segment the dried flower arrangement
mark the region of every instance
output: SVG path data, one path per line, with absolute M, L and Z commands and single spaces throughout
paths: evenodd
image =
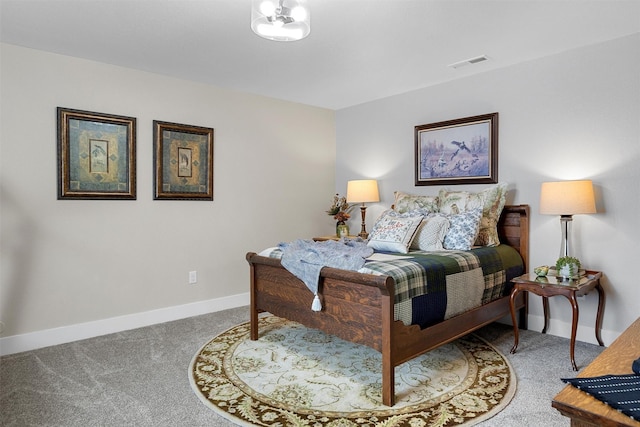
M 350 217 L 349 212 L 354 208 L 348 204 L 345 197 L 338 194 L 335 194 L 332 205 L 331 205 L 330 209 L 326 211 L 328 215 L 332 215 L 336 221 L 341 222 L 347 221 Z

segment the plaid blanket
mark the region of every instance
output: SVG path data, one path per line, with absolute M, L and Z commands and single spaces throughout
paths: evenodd
M 514 248 L 506 245 L 500 245 L 493 247 L 482 247 L 466 251 L 452 251 L 430 252 L 413 251 L 408 254 L 391 254 L 383 261 L 369 260 L 358 272 L 391 276 L 396 282 L 394 308 L 395 320 L 400 320 L 407 325 L 416 324 L 424 328 L 509 294 L 511 287 L 510 280 L 522 274 L 524 270 L 522 258 Z M 263 251 L 262 255 L 280 259 L 282 254 L 277 248 L 271 250 Z
M 423 328 L 452 317 L 506 295 L 511 289 L 510 280 L 524 272 L 522 259 L 514 248 L 506 245 L 501 245 L 494 247 L 483 247 L 466 251 L 410 252 L 411 258 L 402 258 L 397 260 L 367 262 L 361 272 L 388 275 L 394 278 L 396 285 L 394 310 L 396 320 L 400 320 L 407 324 L 418 324 Z

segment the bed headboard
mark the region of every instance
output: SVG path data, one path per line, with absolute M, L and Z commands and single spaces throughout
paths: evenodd
M 529 259 L 529 205 L 506 205 L 503 210 L 497 227 L 500 241 L 515 248 L 519 252 L 523 259 L 525 264 L 525 271 L 528 271 Z

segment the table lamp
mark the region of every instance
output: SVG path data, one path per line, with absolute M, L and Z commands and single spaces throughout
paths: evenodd
M 348 203 L 362 203 L 360 208 L 361 212 L 362 224 L 361 231 L 358 235 L 364 239 L 368 238 L 368 234 L 366 231 L 365 214 L 366 216 L 366 207 L 365 203 L 375 202 L 379 202 L 379 193 L 377 180 L 353 180 L 347 182 L 347 194 L 346 198 Z
M 588 180 L 580 180 L 576 181 L 544 182 L 541 187 L 540 202 L 540 214 L 560 215 L 562 237 L 561 244 L 560 257 L 567 256 L 572 256 L 570 249 L 570 232 L 572 220 L 572 216 L 576 214 L 585 214 L 596 213 L 595 201 L 593 189 L 592 181 Z

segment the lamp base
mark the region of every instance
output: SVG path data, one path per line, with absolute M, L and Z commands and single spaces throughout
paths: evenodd
M 363 203 L 361 207 L 360 206 L 362 222 L 361 227 L 361 232 L 357 235 L 363 239 L 367 239 L 368 237 L 368 233 L 366 230 L 365 215 L 366 217 L 366 207 L 364 203 Z
M 560 257 L 572 256 L 571 251 L 570 239 L 570 235 L 572 220 L 572 215 L 561 215 L 560 219 L 562 236 L 560 252 Z

